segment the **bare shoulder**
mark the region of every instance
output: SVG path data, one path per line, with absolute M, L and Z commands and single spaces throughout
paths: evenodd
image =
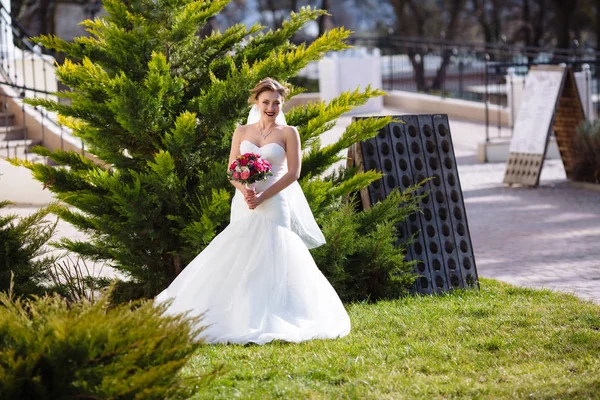
M 283 133 L 286 140 L 291 139 L 299 139 L 299 134 L 297 128 L 293 126 L 287 126 L 287 125 L 283 127 Z
M 285 125 L 283 126 L 284 132 L 296 133 L 297 135 L 298 131 L 297 128 L 295 126 Z
M 242 140 L 243 140 L 249 130 L 249 125 L 238 125 L 235 130 L 233 134 L 233 139 Z
M 240 135 L 244 135 L 248 130 L 248 125 L 238 125 L 236 129 L 235 128 L 234 136 L 235 134 Z

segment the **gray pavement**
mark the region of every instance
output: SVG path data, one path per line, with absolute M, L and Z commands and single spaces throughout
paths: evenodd
M 506 187 L 500 183 L 505 169 L 505 164 L 469 165 L 458 166 L 477 267 L 480 276 L 498 279 L 517 285 L 538 288 L 542 287 L 567 292 L 600 304 L 600 192 L 572 187 L 564 178 L 565 174 L 560 160 L 546 161 L 543 171 L 541 184 L 538 188 Z
M 568 183 L 561 160 L 546 160 L 541 177 L 541 185 L 537 188 L 506 187 L 502 182 L 505 168 L 505 163 L 479 164 L 476 160 L 477 143 L 483 141 L 485 133 L 485 125 L 450 119 L 450 125 L 473 246 L 479 276 L 497 279 L 517 285 L 538 288 L 546 288 L 571 293 L 600 304 L 600 191 L 576 188 Z M 9 170 L 3 170 L 4 175 L 0 179 L 0 200 L 6 199 L 17 201 L 20 205 L 0 211 L 0 215 L 9 212 L 25 215 L 33 211 L 48 198 L 47 191 L 42 192 L 39 182 L 23 178 L 22 172 L 14 176 Z M 323 136 L 323 145 L 334 140 L 350 122 L 351 117 L 339 118 L 337 126 Z M 84 235 L 65 222 L 59 222 L 57 236 L 84 239 Z M 382 114 L 401 115 L 401 110 L 385 109 Z M 3 179 L 10 179 L 11 183 L 2 187 Z M 31 201 L 22 201 L 25 192 Z
M 571 293 L 600 304 L 600 191 L 576 188 L 567 179 L 561 160 L 545 160 L 539 188 L 509 187 L 502 183 L 505 170 L 505 163 L 479 164 L 472 157 L 477 144 L 484 136 L 484 126 L 460 121 L 451 121 L 451 131 L 455 145 L 455 151 L 471 236 L 479 276 L 497 279 L 517 285 L 538 288 L 546 288 Z

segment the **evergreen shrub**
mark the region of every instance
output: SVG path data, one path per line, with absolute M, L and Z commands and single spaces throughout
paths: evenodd
M 33 399 L 37 400 L 78 399 L 186 399 L 200 390 L 216 372 L 203 376 L 180 376 L 180 371 L 201 344 L 194 339 L 199 332 L 192 324 L 194 320 L 179 316 L 163 316 L 164 305 L 155 307 L 151 302 L 127 304 L 109 308 L 107 295 L 95 303 L 85 301 L 70 303 L 57 295 L 20 299 L 12 298 L 6 293 L 0 293 L 0 399 Z
M 343 301 L 356 301 L 388 299 L 395 298 L 408 294 L 416 277 L 413 272 L 413 263 L 405 261 L 406 243 L 398 241 L 396 226 L 411 214 L 418 211 L 418 203 L 420 196 L 416 195 L 417 187 L 403 193 L 396 190 L 382 201 L 363 211 L 357 211 L 358 206 L 355 198 L 342 203 L 340 207 L 322 217 L 321 221 L 327 242 L 324 246 L 311 250 L 315 260 L 341 297 Z
M 74 259 L 66 254 L 49 254 L 51 247 L 50 240 L 55 232 L 58 220 L 51 222 L 46 219 L 55 205 L 40 209 L 27 217 L 20 217 L 15 214 L 8 214 L 0 217 L 0 291 L 6 292 L 10 290 L 13 295 L 19 297 L 52 293 L 59 294 L 71 302 L 83 299 L 93 300 L 100 289 L 107 287 L 110 282 L 108 278 L 97 276 L 84 260 L 79 257 Z M 0 210 L 12 203 L 3 200 L 0 204 Z
M 594 120 L 593 122 L 587 121 L 579 126 L 573 139 L 572 168 L 573 176 L 574 180 L 593 183 L 600 183 L 600 120 Z
M 12 285 L 13 293 L 17 296 L 24 296 L 34 294 L 44 294 L 48 289 L 47 284 L 49 280 L 48 272 L 56 260 L 55 256 L 47 256 L 47 247 L 45 246 L 54 233 L 57 222 L 50 222 L 46 220 L 48 209 L 41 209 L 26 217 L 21 218 L 15 214 L 0 216 L 0 291 L 7 292 Z M 7 207 L 11 202 L 3 200 L 0 204 L 0 209 Z

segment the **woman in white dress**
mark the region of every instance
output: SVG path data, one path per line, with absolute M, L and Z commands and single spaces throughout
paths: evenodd
M 297 180 L 300 175 L 301 161 L 300 137 L 296 129 L 285 124 L 281 107 L 288 90 L 277 81 L 267 78 L 260 82 L 252 91 L 250 102 L 254 103 L 246 125 L 238 127 L 233 135 L 229 163 L 233 162 L 238 155 L 249 152 L 258 154 L 272 164 L 272 175 L 265 181 L 258 182 L 253 191 L 238 182 L 231 182 L 237 189 L 232 201 L 230 223 L 180 274 L 155 300 L 159 302 L 172 300 L 167 312 L 201 316 L 201 325 L 208 327 L 200 334 L 207 343 L 265 343 L 275 340 L 298 342 L 313 339 L 337 338 L 347 335 L 350 330 L 350 320 L 337 294 L 315 264 L 308 249 L 324 244 L 325 240 L 313 217 Z

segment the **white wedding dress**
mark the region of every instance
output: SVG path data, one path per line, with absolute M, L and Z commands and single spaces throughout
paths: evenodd
M 253 209 L 249 209 L 241 193 L 237 189 L 232 201 L 230 224 L 203 250 L 155 300 L 159 302 L 171 300 L 168 313 L 187 313 L 193 316 L 203 315 L 200 324 L 208 327 L 200 334 L 207 343 L 266 343 L 273 340 L 297 342 L 313 339 L 337 338 L 347 335 L 350 330 L 350 320 L 337 294 L 315 264 L 307 247 L 312 242 L 311 238 L 302 238 L 294 231 L 305 222 L 294 217 L 294 199 L 304 194 L 285 189 Z M 260 147 L 245 139 L 240 146 L 241 153 L 251 152 L 258 153 L 272 164 L 273 176 L 256 184 L 256 191 L 261 192 L 287 172 L 286 152 L 278 143 L 270 143 Z

